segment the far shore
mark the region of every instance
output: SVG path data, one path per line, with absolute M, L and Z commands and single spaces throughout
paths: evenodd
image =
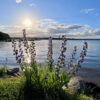
M 48 40 L 50 38 L 48 37 L 28 37 L 26 38 L 30 41 L 35 40 Z M 100 40 L 99 38 L 95 39 L 97 38 L 65 38 L 68 40 Z M 58 37 L 52 37 L 53 40 L 62 40 L 64 38 Z M 11 39 L 22 39 L 22 37 L 11 37 Z
M 28 41 L 32 41 L 37 40 L 35 41 L 44 40 L 48 40 L 50 38 L 48 37 L 27 37 Z M 66 38 L 66 40 L 100 40 L 100 39 L 90 38 Z M 0 42 L 11 42 L 11 40 L 16 39 L 14 40 L 19 40 L 19 39 L 23 41 L 23 37 L 12 37 L 9 39 L 1 41 L 3 40 L 0 40 Z M 56 37 L 58 38 L 52 37 L 52 40 L 62 40 L 62 38 Z

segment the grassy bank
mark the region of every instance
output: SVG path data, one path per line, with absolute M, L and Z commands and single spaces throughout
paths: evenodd
M 9 76 L 8 78 L 8 76 L 6 77 L 0 78 L 0 100 L 34 100 L 32 99 L 37 100 L 44 100 L 43 95 L 45 94 L 41 94 L 44 92 L 40 89 L 36 88 L 33 89 L 34 86 L 31 85 L 31 87 L 29 86 L 31 88 L 27 88 L 26 85 L 25 77 L 17 77 L 19 78 Z M 64 90 L 62 89 L 59 93 L 60 96 L 65 96 L 61 98 L 67 97 L 65 98 L 67 99 L 55 99 L 58 100 L 93 100 L 93 99 L 88 97 L 83 94 L 77 94 L 77 92 L 73 90 L 65 89 Z M 31 98 L 29 99 L 25 99 L 29 96 L 27 95 L 30 95 Z M 47 97 L 48 99 L 45 100 L 56 100 L 54 99 L 50 99 L 50 96 L 49 98 Z M 51 89 L 53 95 L 53 92 L 56 93 L 53 91 L 52 90 L 54 89 Z M 57 91 L 56 91 L 57 94 L 59 92 Z M 29 92 L 30 94 L 28 94 Z

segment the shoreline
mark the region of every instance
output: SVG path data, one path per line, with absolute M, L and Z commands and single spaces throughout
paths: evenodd
M 84 81 L 90 82 L 95 84 L 100 87 L 100 69 L 86 68 L 81 68 L 78 73 L 77 76 L 81 77 Z

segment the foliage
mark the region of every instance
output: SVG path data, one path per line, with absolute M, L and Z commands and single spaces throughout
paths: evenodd
M 21 89 L 23 85 L 22 86 L 23 82 L 21 81 L 22 79 L 22 77 L 18 78 L 9 78 L 3 79 L 5 78 L 1 79 L 0 80 L 0 100 L 19 100 L 20 94 L 20 89 Z M 24 80 L 24 79 L 23 78 L 23 80 Z
M 8 63 L 7 58 L 4 65 L 3 63 L 3 67 L 0 67 L 0 76 L 3 76 L 7 74 L 7 61 Z
M 39 100 L 56 100 L 54 99 L 61 100 L 66 100 L 66 95 L 64 94 L 66 94 L 64 90 L 62 88 L 63 85 L 68 83 L 69 80 L 67 74 L 63 73 L 60 74 L 59 79 L 58 76 L 55 75 L 55 69 L 51 70 L 53 71 L 49 70 L 49 67 L 45 67 L 43 66 L 40 68 L 37 67 L 37 65 L 35 65 L 31 67 L 33 68 L 31 69 L 28 68 L 30 67 L 26 67 L 26 69 L 24 73 L 25 73 L 26 81 L 25 87 L 24 88 L 24 92 L 25 100 L 34 100 L 32 99 Z
M 5 65 L 2 67 L 0 67 L 0 76 L 2 76 L 6 74 L 7 72 L 6 66 Z
M 44 97 L 45 95 L 46 100 L 52 100 L 51 93 L 53 97 L 54 95 L 55 97 L 54 91 L 52 91 L 52 88 L 51 91 L 48 92 L 49 95 L 45 94 L 42 94 L 43 92 L 42 88 L 39 88 L 34 86 L 34 89 L 33 87 L 29 88 L 30 89 L 24 87 L 26 82 L 25 83 L 25 78 L 23 77 L 17 77 L 19 78 L 14 77 L 10 78 L 12 77 L 7 78 L 8 77 L 1 79 L 0 77 L 0 100 L 25 100 L 25 97 L 26 96 L 30 95 L 30 98 L 33 96 L 33 99 L 26 99 L 27 100 L 45 100 Z M 65 90 L 57 91 L 55 92 L 60 94 L 58 95 L 56 96 L 60 96 L 59 95 L 62 96 L 66 96 L 67 99 L 61 99 L 63 98 L 59 99 L 58 97 L 55 99 L 53 100 L 95 100 L 95 99 L 88 97 L 83 94 L 79 94 L 74 90 L 65 89 Z M 27 91 L 26 94 L 23 92 L 26 91 Z M 34 91 L 31 90 L 35 89 L 34 90 Z M 32 94 L 27 94 L 30 93 Z
M 6 40 L 11 38 L 10 37 L 8 34 L 1 32 L 0 33 L 0 41 Z

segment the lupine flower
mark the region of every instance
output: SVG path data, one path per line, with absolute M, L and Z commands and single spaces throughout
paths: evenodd
M 67 41 L 65 37 L 66 36 L 62 36 L 63 40 L 62 46 L 61 47 L 60 56 L 59 56 L 57 65 L 60 69 L 61 68 L 65 67 L 65 59 L 66 55 L 65 57 L 66 47 L 66 41 Z
M 66 70 L 68 74 L 73 70 L 73 61 L 77 50 L 77 46 L 74 46 L 74 49 L 71 56 L 70 60 L 68 62 Z M 69 76 L 70 76 L 70 75 L 69 74 Z
M 26 32 L 24 28 L 23 32 L 23 48 L 25 49 L 22 49 L 22 41 L 20 40 L 19 39 L 18 46 L 17 45 L 16 41 L 14 40 L 12 40 L 12 47 L 15 49 L 13 50 L 15 57 L 16 55 L 16 60 L 19 65 L 20 63 L 21 68 L 22 67 L 22 63 L 28 59 L 31 59 L 32 62 L 33 60 L 35 64 L 36 60 L 35 62 L 35 54 L 36 56 L 35 49 L 35 45 L 34 41 L 32 42 L 30 46 L 29 47 L 28 41 L 26 37 Z M 30 57 L 29 55 L 31 55 L 31 58 Z
M 74 50 L 73 51 L 70 59 L 68 63 L 68 68 L 71 67 L 72 63 L 73 63 L 74 57 L 76 53 L 77 49 L 77 46 L 74 46 Z
M 66 66 L 65 61 L 66 56 L 65 53 L 67 49 L 66 46 L 67 39 L 66 41 L 66 36 L 62 36 L 63 40 L 61 47 L 60 56 L 59 55 L 57 65 L 56 69 L 56 73 L 55 73 L 58 77 L 60 73 L 60 69 L 65 67 Z
M 19 50 L 17 51 L 19 51 L 18 55 L 19 53 L 18 58 L 18 63 L 20 64 L 25 60 L 24 57 L 22 47 L 22 43 L 20 39 L 18 44 Z
M 17 63 L 18 61 L 18 51 L 16 45 L 16 41 L 14 40 L 12 40 L 12 47 L 14 48 L 13 51 L 14 52 L 13 55 L 15 55 Z
M 86 53 L 88 46 L 87 42 L 84 42 L 83 49 L 80 54 L 79 60 L 77 62 L 74 66 L 74 70 L 73 71 L 74 75 L 76 75 L 76 73 L 79 69 L 81 67 L 81 63 L 83 63 L 84 59 L 84 58 L 86 55 Z
M 34 63 L 36 63 L 35 59 L 36 53 L 35 49 L 35 45 L 34 41 L 32 42 L 31 42 L 29 51 L 30 51 L 31 58 L 31 62 Z
M 23 33 L 23 42 L 24 46 L 25 50 L 24 48 L 26 55 L 27 53 L 27 57 L 29 57 L 29 46 L 28 41 L 26 37 L 26 30 L 24 28 Z
M 53 49 L 52 51 L 53 47 L 52 42 L 52 37 L 49 37 L 48 52 L 47 57 L 47 61 L 48 67 L 49 65 L 51 70 L 53 66 L 53 62 L 54 62 L 52 55 L 53 57 Z

